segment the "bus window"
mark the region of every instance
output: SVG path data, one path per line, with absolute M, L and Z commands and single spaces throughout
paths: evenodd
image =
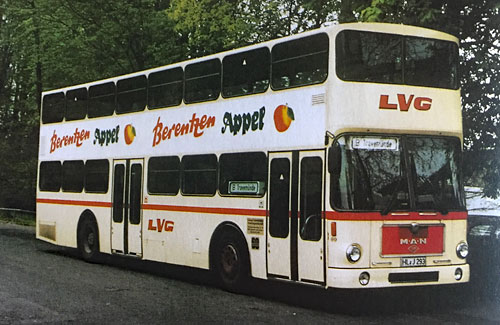
M 109 161 L 105 159 L 99 160 L 87 160 L 85 164 L 85 191 L 88 193 L 107 193 L 108 189 L 109 177 Z
M 211 153 L 206 155 L 200 155 L 184 156 L 182 159 L 182 194 L 192 195 L 190 194 L 201 195 L 214 195 L 217 187 L 217 157 Z
M 41 191 L 59 192 L 61 186 L 62 174 L 62 164 L 58 161 L 48 161 L 44 162 L 41 162 L 39 172 L 39 187 Z
M 290 224 L 290 166 L 290 161 L 286 158 L 276 158 L 271 161 L 270 191 L 269 204 L 270 208 L 269 213 L 269 232 L 272 237 L 283 238 L 288 237 Z
M 329 40 L 327 34 L 323 33 L 277 44 L 272 48 L 272 88 L 277 90 L 306 85 L 321 83 L 326 80 L 328 72 L 328 56 Z
M 338 34 L 336 41 L 336 64 L 337 74 L 342 80 L 353 81 L 391 83 L 402 83 L 402 38 L 397 35 L 386 34 L 382 33 L 364 32 L 346 30 Z
M 141 194 L 142 186 L 142 164 L 137 163 L 131 165 L 130 186 L 130 200 L 129 204 L 130 208 L 130 212 L 129 219 L 131 224 L 136 225 L 140 224 L 141 220 L 141 204 L 142 198 Z
M 147 81 L 146 76 L 142 75 L 134 77 L 120 80 L 117 83 L 117 105 L 116 110 L 117 114 L 140 111 L 144 110 L 146 105 L 147 89 Z
M 186 103 L 191 103 L 214 100 L 218 98 L 221 87 L 220 73 L 221 67 L 220 59 L 212 59 L 210 60 L 191 64 L 186 66 L 185 71 L 185 92 L 184 99 Z
M 84 119 L 87 114 L 87 105 L 88 93 L 86 88 L 80 88 L 76 89 L 70 90 L 66 93 L 66 120 L 70 121 L 71 120 L 77 120 Z
M 84 167 L 83 161 L 64 161 L 62 168 L 62 190 L 65 192 L 73 192 L 78 193 L 82 192 L 84 185 L 84 173 L 81 172 Z
M 300 191 L 300 235 L 303 240 L 317 241 L 321 239 L 322 221 L 322 210 L 323 164 L 321 157 L 306 157 L 301 160 Z
M 115 86 L 114 82 L 109 82 L 89 87 L 89 96 L 88 117 L 91 118 L 113 115 L 115 108 Z
M 151 194 L 156 194 L 177 195 L 180 187 L 180 159 L 176 156 L 170 156 L 168 157 L 153 157 L 149 159 L 148 168 L 148 192 Z
M 448 41 L 427 39 L 414 37 L 406 37 L 405 48 L 406 58 L 404 68 L 404 73 L 405 83 L 410 85 L 457 89 L 458 87 L 458 48 L 456 44 Z
M 270 53 L 268 47 L 257 49 L 224 57 L 223 62 L 223 84 L 222 95 L 225 97 L 232 97 L 265 92 L 268 88 L 270 75 Z
M 148 76 L 148 109 L 155 109 L 159 108 L 179 105 L 181 103 L 183 94 L 183 80 L 184 76 L 182 68 L 178 67 L 172 69 L 160 71 L 152 73 Z
M 65 96 L 63 92 L 57 92 L 59 93 L 50 94 L 43 97 L 42 121 L 44 124 L 49 123 L 54 123 L 63 121 L 65 110 Z
M 267 156 L 262 152 L 250 152 L 246 153 L 222 154 L 219 160 L 220 171 L 219 180 L 219 190 L 222 195 L 249 196 L 262 196 L 266 191 L 267 169 Z
M 458 47 L 454 42 L 415 37 L 406 37 L 399 35 L 361 31 L 344 30 L 337 35 L 336 42 L 336 64 L 337 76 L 342 80 L 351 81 L 411 85 L 454 89 L 458 88 L 457 74 L 458 64 Z

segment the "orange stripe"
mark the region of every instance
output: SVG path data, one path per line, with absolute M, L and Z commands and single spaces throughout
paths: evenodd
M 112 205 L 110 202 L 92 201 L 68 200 L 54 199 L 45 199 L 37 198 L 36 202 L 39 203 L 51 204 L 64 205 L 84 206 L 99 207 L 111 207 Z
M 192 206 L 177 206 L 169 205 L 147 204 L 143 204 L 142 207 L 144 210 L 163 211 L 190 212 L 196 213 L 219 214 L 231 214 L 235 215 L 258 216 L 264 217 L 267 215 L 266 210 L 245 209 L 229 208 L 196 207 Z M 39 203 L 63 205 L 81 206 L 100 207 L 105 207 L 109 208 L 112 207 L 112 203 L 108 202 L 90 201 L 67 200 L 53 199 L 40 199 L 35 200 Z
M 188 206 L 161 205 L 156 204 L 143 204 L 143 210 L 165 211 L 186 212 L 202 213 L 213 214 L 230 214 L 235 215 L 258 216 L 264 217 L 267 215 L 266 210 L 245 209 L 229 208 L 200 207 Z
M 344 212 L 328 211 L 326 214 L 326 219 L 331 220 L 361 221 L 377 221 L 400 220 L 467 220 L 467 211 L 451 212 L 445 215 L 439 213 L 434 214 L 432 213 L 425 213 L 413 212 L 403 213 L 405 212 L 397 213 L 390 213 L 387 215 L 382 216 L 379 212 Z

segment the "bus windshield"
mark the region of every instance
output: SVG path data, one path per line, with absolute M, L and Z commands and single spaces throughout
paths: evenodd
M 464 209 L 463 197 L 460 187 L 460 173 L 459 169 L 460 149 L 460 141 L 455 138 L 408 136 L 381 137 L 348 135 L 340 138 L 329 151 L 329 169 L 331 176 L 331 205 L 339 210 L 379 211 L 384 215 L 392 211 L 436 211 L 446 215 L 449 210 Z
M 433 87 L 451 89 L 458 89 L 458 45 L 449 41 L 362 31 L 345 30 L 339 33 L 336 40 L 336 64 L 337 74 L 340 79 L 347 81 L 369 82 Z

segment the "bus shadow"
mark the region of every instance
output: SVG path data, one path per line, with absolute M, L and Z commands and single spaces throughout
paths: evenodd
M 242 294 L 299 307 L 330 313 L 354 316 L 384 316 L 405 313 L 414 314 L 424 312 L 428 313 L 454 311 L 462 307 L 469 307 L 487 302 L 500 304 L 500 282 L 490 275 L 499 273 L 492 265 L 486 269 L 482 265 L 481 274 L 489 274 L 490 283 L 485 281 L 482 277 L 472 276 L 469 283 L 461 285 L 425 286 L 373 289 L 326 289 L 320 287 L 277 281 L 272 281 L 257 279 L 251 279 L 248 286 L 243 290 Z M 193 268 L 112 255 L 101 255 L 95 264 L 177 280 L 195 285 L 217 287 L 212 275 L 209 271 Z M 81 257 L 76 249 L 54 247 L 45 247 L 41 249 L 46 253 L 62 256 L 81 261 Z M 471 265 L 472 272 L 478 274 L 478 266 Z

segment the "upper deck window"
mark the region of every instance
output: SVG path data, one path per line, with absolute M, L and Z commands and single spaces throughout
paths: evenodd
M 336 38 L 336 68 L 338 77 L 343 80 L 348 81 L 368 82 L 411 85 L 454 89 L 458 89 L 458 47 L 454 42 L 440 40 L 371 32 L 344 30 Z
M 43 123 L 54 123 L 63 121 L 65 110 L 65 96 L 63 92 L 57 92 L 59 93 L 50 94 L 43 97 L 43 101 L 42 120 Z
M 277 90 L 313 84 L 321 83 L 326 80 L 328 72 L 328 56 L 329 40 L 327 34 L 323 33 L 277 44 L 272 48 L 272 88 Z
M 205 61 L 191 64 L 186 66 L 185 71 L 185 92 L 184 99 L 186 103 L 191 103 L 214 100 L 218 98 L 221 87 L 221 80 L 220 76 L 221 72 L 221 64 L 219 59 L 213 59 Z
M 148 108 L 153 109 L 178 105 L 181 103 L 183 94 L 183 80 L 184 76 L 182 68 L 179 67 L 171 69 L 151 73 L 148 78 L 149 82 L 148 89 Z
M 87 105 L 88 93 L 86 88 L 80 88 L 76 89 L 70 90 L 66 92 L 66 121 L 84 119 L 87 113 Z
M 266 47 L 226 56 L 223 60 L 223 88 L 222 93 L 224 97 L 232 97 L 265 92 L 268 89 L 270 76 L 270 53 L 268 48 Z
M 89 87 L 89 97 L 90 99 L 88 109 L 88 118 L 107 116 L 113 115 L 115 108 L 115 86 L 114 82 L 109 82 Z
M 147 92 L 147 81 L 146 76 L 142 75 L 134 77 L 120 80 L 117 83 L 117 106 L 116 110 L 118 114 L 141 111 L 145 109 L 146 104 Z

